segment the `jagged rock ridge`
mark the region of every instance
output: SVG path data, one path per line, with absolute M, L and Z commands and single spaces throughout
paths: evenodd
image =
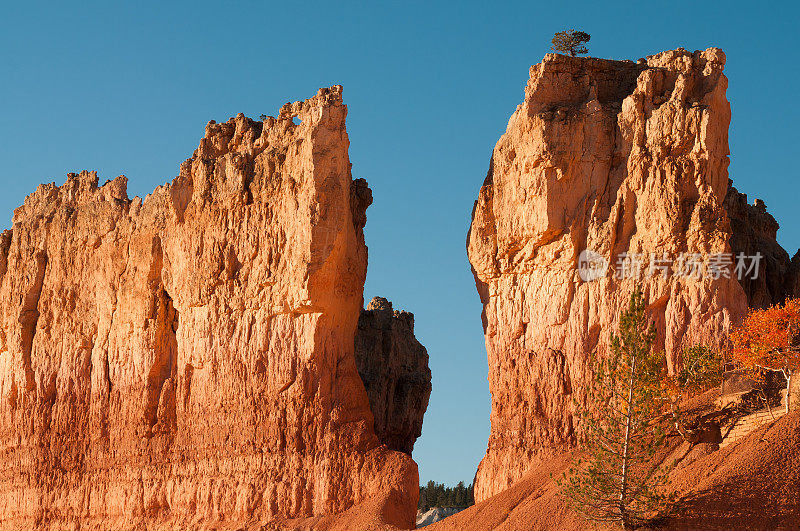
M 416 440 L 421 434 L 424 413 L 427 407 L 431 391 L 431 373 L 429 368 L 427 351 L 414 336 L 414 316 L 411 312 L 393 310 L 391 302 L 381 297 L 375 297 L 360 314 L 355 349 L 356 363 L 367 393 L 374 418 L 375 431 L 379 439 L 391 449 L 411 454 Z
M 787 291 L 779 279 L 789 259 L 774 243 L 776 225 L 760 206 L 741 206 L 734 190 L 729 193 L 728 128 L 731 110 L 726 99 L 725 54 L 713 47 L 703 52 L 667 51 L 635 63 L 547 54 L 542 63 L 532 66 L 523 104 L 518 106 L 493 153 L 488 174 L 474 207 L 467 248 L 482 303 L 492 400 L 491 431 L 487 451 L 476 475 L 475 496 L 477 502 L 505 489 L 538 464 L 575 444 L 580 436 L 578 413 L 585 398 L 583 383 L 589 380 L 587 354 L 605 351 L 620 310 L 636 285 L 643 287 L 657 331 L 656 348 L 665 350 L 670 370 L 680 363 L 681 349 L 697 344 L 722 347 L 729 327 L 744 317 L 749 296 L 754 305 L 781 299 Z M 679 276 L 674 269 L 660 270 L 658 259 L 701 254 L 702 258 L 765 249 L 772 259 L 767 279 L 742 286 L 734 274 Z M 591 250 L 601 267 L 587 277 L 580 259 L 582 251 Z M 624 256 L 638 256 L 640 270 L 625 265 Z
M 756 278 L 746 277 L 739 280 L 747 296 L 748 305 L 753 308 L 765 308 L 774 304 L 781 304 L 788 298 L 798 296 L 800 289 L 797 282 L 800 275 L 800 250 L 791 260 L 788 253 L 777 243 L 776 239 L 779 223 L 766 211 L 766 206 L 762 200 L 756 199 L 753 204 L 748 204 L 747 195 L 738 192 L 731 180 L 724 204 L 727 215 L 730 219 L 732 232 L 730 242 L 732 250 L 735 255 L 743 254 L 750 257 L 759 254 L 763 257 L 759 262 L 762 269 Z
M 391 507 L 381 511 L 388 523 L 413 526 L 418 486 L 416 465 L 406 454 L 386 449 L 375 436 L 367 396 L 356 369 L 353 351 L 367 261 L 362 229 L 371 195 L 365 181 L 351 179 L 341 86 L 321 89 L 315 97 L 283 106 L 279 116 L 256 123 L 241 114 L 225 123 L 210 122 L 195 154 L 181 165 L 179 177 L 143 199 L 127 197 L 125 176 L 99 186 L 96 173 L 70 174 L 64 186 L 42 185 L 14 213 L 13 228 L 0 236 L 0 441 L 3 449 L 0 479 L 0 524 L 11 527 L 131 528 L 143 525 L 192 528 L 339 512 L 365 500 L 392 495 Z

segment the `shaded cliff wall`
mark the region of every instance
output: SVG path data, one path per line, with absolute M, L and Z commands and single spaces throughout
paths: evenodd
M 431 374 L 428 364 L 428 353 L 414 336 L 414 314 L 404 311 L 394 311 L 390 301 L 376 296 L 361 313 L 359 318 L 355 346 L 356 363 L 367 393 L 374 418 L 374 428 L 379 439 L 391 449 L 411 454 L 416 440 L 422 433 L 423 416 L 427 408 L 431 390 Z
M 767 212 L 766 206 L 762 200 L 756 199 L 752 204 L 748 204 L 747 195 L 739 192 L 730 180 L 730 185 L 724 204 L 727 215 L 730 219 L 732 232 L 730 242 L 732 250 L 735 255 L 755 256 L 757 254 L 761 256 L 759 263 L 760 270 L 758 275 L 745 275 L 740 282 L 747 296 L 748 304 L 751 308 L 765 308 L 775 304 L 781 304 L 788 298 L 800 296 L 800 251 L 792 258 L 777 242 L 776 238 L 779 225 L 773 216 Z

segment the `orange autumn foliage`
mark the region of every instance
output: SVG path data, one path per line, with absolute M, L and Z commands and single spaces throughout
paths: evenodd
M 800 368 L 800 318 L 800 299 L 789 299 L 783 306 L 775 305 L 763 310 L 751 309 L 742 325 L 729 335 L 733 345 L 733 358 L 749 368 L 761 368 L 782 371 L 786 374 L 790 374 Z

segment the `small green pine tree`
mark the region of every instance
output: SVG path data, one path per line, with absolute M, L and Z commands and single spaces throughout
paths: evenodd
M 681 368 L 675 378 L 676 389 L 681 392 L 700 392 L 720 384 L 723 376 L 723 364 L 722 359 L 714 350 L 702 345 L 697 345 L 683 350 Z
M 466 488 L 463 481 L 460 481 L 457 485 L 455 489 L 455 498 L 454 505 L 457 507 L 466 507 Z
M 573 57 L 579 54 L 585 54 L 589 52 L 584 43 L 589 41 L 591 37 L 588 33 L 581 31 L 577 31 L 571 29 L 555 33 L 551 43 L 551 49 L 557 52 L 566 53 Z
M 664 448 L 666 440 L 663 411 L 667 402 L 662 378 L 663 354 L 651 353 L 656 330 L 646 318 L 644 296 L 637 289 L 632 295 L 627 310 L 622 311 L 618 334 L 612 338 L 611 352 L 607 359 L 592 358 L 594 380 L 588 391 L 588 404 L 596 406 L 583 415 L 587 432 L 587 457 L 576 462 L 558 483 L 570 505 L 591 520 L 618 522 L 627 531 L 658 514 L 669 506 L 672 497 L 662 492 L 669 467 L 661 467 L 654 458 L 658 450 Z
M 666 378 L 670 392 L 671 410 L 674 424 L 677 431 L 687 442 L 694 444 L 698 442 L 701 432 L 697 430 L 703 426 L 687 426 L 680 405 L 687 395 L 702 392 L 710 388 L 721 384 L 723 377 L 723 360 L 715 351 L 702 345 L 697 345 L 683 350 L 680 370 L 675 375 Z

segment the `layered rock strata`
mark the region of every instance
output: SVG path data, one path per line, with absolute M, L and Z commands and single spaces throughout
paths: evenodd
M 374 429 L 379 439 L 391 449 L 411 454 L 416 440 L 421 434 L 423 419 L 431 391 L 431 374 L 428 364 L 428 353 L 414 336 L 414 317 L 412 313 L 394 310 L 390 301 L 376 296 L 360 314 L 355 346 L 356 364 L 367 393 L 374 420 Z
M 766 249 L 783 265 L 787 257 L 774 248 L 774 226 L 759 206 L 741 206 L 734 190 L 729 196 L 728 147 L 729 104 L 726 98 L 725 55 L 713 47 L 703 52 L 669 51 L 635 62 L 549 55 L 531 69 L 523 103 L 517 107 L 493 152 L 490 168 L 474 208 L 467 249 L 482 303 L 492 400 L 491 433 L 486 454 L 476 475 L 475 494 L 477 502 L 504 490 L 542 460 L 576 443 L 581 436 L 577 418 L 585 402 L 584 383 L 589 379 L 587 359 L 590 352 L 604 353 L 623 306 L 636 285 L 644 291 L 657 329 L 656 348 L 665 350 L 670 371 L 680 363 L 682 350 L 695 344 L 723 347 L 728 329 L 746 314 L 749 296 L 755 305 L 779 299 L 781 266 L 771 266 L 771 278 L 742 287 L 737 278 L 734 252 Z
M 14 213 L 13 228 L 0 238 L 0 525 L 19 528 L 78 525 L 84 528 L 132 528 L 140 525 L 190 528 L 335 513 L 367 500 L 390 496 L 392 506 L 382 513 L 388 524 L 413 527 L 418 484 L 416 465 L 406 454 L 386 449 L 375 436 L 368 399 L 355 364 L 354 343 L 368 258 L 362 230 L 371 195 L 364 181 L 351 178 L 341 87 L 334 86 L 307 100 L 284 105 L 278 117 L 256 122 L 240 115 L 224 123 L 210 122 L 195 154 L 181 165 L 179 177 L 142 199 L 128 199 L 125 176 L 99 186 L 96 173 L 70 174 L 64 186 L 42 185 Z

